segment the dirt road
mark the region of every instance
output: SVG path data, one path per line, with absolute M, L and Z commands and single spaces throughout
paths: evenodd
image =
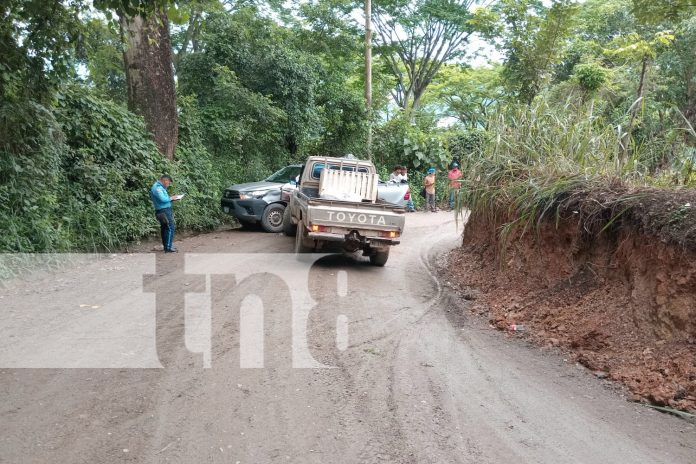
M 140 253 L 105 256 L 98 260 L 80 256 L 57 271 L 37 273 L 0 290 L 0 463 L 160 463 L 315 463 L 400 462 L 417 463 L 696 463 L 696 426 L 625 401 L 616 390 L 553 353 L 545 352 L 492 330 L 482 321 L 473 320 L 434 278 L 434 264 L 439 254 L 457 245 L 459 234 L 449 213 L 408 215 L 406 233 L 384 268 L 376 268 L 354 257 L 331 256 L 317 262 L 295 282 L 286 273 L 293 266 L 291 238 L 255 231 L 229 230 L 183 239 L 177 255 Z M 309 311 L 303 316 L 291 312 L 305 294 Z

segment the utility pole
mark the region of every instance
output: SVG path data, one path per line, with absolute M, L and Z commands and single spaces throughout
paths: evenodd
M 368 123 L 368 130 L 366 148 L 368 160 L 372 161 L 372 154 L 371 150 L 372 140 L 372 50 L 371 46 L 372 40 L 371 3 L 371 0 L 365 0 L 365 98 Z

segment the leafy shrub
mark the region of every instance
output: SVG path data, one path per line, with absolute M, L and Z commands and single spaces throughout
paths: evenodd
M 223 162 L 228 162 L 236 159 L 244 165 L 254 167 L 257 162 L 274 167 L 284 163 L 287 153 L 284 149 L 284 126 L 287 120 L 287 114 L 281 109 L 274 106 L 270 98 L 249 90 L 242 85 L 236 75 L 226 67 L 210 62 L 209 56 L 193 55 L 182 61 L 182 93 L 187 98 L 189 111 L 196 105 L 199 109 L 196 116 L 201 123 L 199 134 L 202 142 L 210 153 Z
M 452 157 L 446 147 L 444 133 L 424 130 L 417 126 L 410 123 L 401 117 L 397 117 L 376 128 L 373 137 L 373 153 L 376 163 L 390 167 L 394 165 L 405 165 L 416 168 L 426 168 L 433 166 L 445 169 Z
M 187 193 L 186 199 L 176 205 L 176 220 L 179 227 L 194 230 L 203 230 L 210 229 L 220 224 L 223 218 L 219 202 L 225 183 L 223 166 L 216 162 L 213 155 L 205 148 L 203 141 L 203 126 L 197 109 L 192 98 L 181 98 L 178 103 L 181 109 L 179 117 L 179 142 L 176 154 L 176 162 L 171 164 L 171 174 L 175 181 L 173 191 Z
M 87 251 L 114 250 L 157 231 L 158 227 L 153 215 L 148 189 L 162 173 L 170 173 L 175 179 L 174 190 L 187 192 L 187 199 L 176 206 L 175 216 L 180 227 L 192 229 L 207 229 L 220 224 L 219 199 L 223 184 L 219 168 L 201 141 L 199 120 L 188 101 L 182 103 L 180 140 L 176 161 L 172 162 L 163 159 L 147 132 L 142 119 L 113 102 L 102 100 L 81 87 L 64 88 L 56 97 L 56 108 L 50 109 L 31 102 L 3 106 L 0 111 L 0 218 L 4 233 L 0 234 L 0 250 L 4 252 Z
M 2 229 L 0 236 L 0 251 L 18 251 L 29 252 L 49 249 L 62 250 L 69 249 L 71 244 L 63 222 L 61 190 L 59 186 L 66 184 L 64 174 L 60 168 L 61 160 L 68 152 L 60 127 L 54 116 L 47 108 L 31 100 L 20 103 L 4 103 L 0 109 L 0 222 Z
M 479 153 L 483 150 L 487 135 L 485 130 L 473 130 L 455 131 L 449 134 L 446 140 L 450 155 L 453 160 L 458 160 L 461 166 L 463 161 L 475 154 Z
M 77 87 L 65 89 L 58 97 L 58 106 L 55 113 L 63 131 L 69 150 L 61 160 L 61 166 L 66 182 L 62 186 L 66 218 L 71 219 L 67 224 L 74 247 L 84 250 L 114 249 L 130 241 L 138 239 L 154 230 L 154 222 L 146 220 L 151 214 L 149 202 L 148 187 L 167 167 L 156 147 L 147 134 L 142 120 L 117 104 L 102 100 Z
M 591 62 L 578 64 L 574 68 L 574 72 L 573 76 L 583 90 L 587 92 L 593 92 L 599 90 L 607 81 L 609 77 L 608 70 L 599 64 L 597 63 Z

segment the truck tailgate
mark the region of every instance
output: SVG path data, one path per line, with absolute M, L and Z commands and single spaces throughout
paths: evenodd
M 328 201 L 318 203 L 312 200 L 308 208 L 308 215 L 309 223 L 323 225 L 349 228 L 391 231 L 393 230 L 402 231 L 405 223 L 403 210 L 394 205 L 365 203 L 361 204 L 355 204 L 344 202 Z

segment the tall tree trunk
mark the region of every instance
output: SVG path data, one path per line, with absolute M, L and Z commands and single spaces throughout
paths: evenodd
M 410 124 L 415 125 L 416 121 L 417 114 L 420 108 L 421 100 L 425 87 L 419 87 L 412 92 L 412 99 L 410 105 L 407 110 L 408 118 Z
M 176 98 L 169 26 L 165 9 L 157 9 L 145 18 L 139 15 L 130 16 L 122 12 L 120 16 L 120 23 L 127 45 L 124 55 L 127 83 L 129 109 L 134 112 L 143 116 L 148 130 L 152 135 L 162 155 L 169 159 L 173 159 L 178 137 L 178 127 L 176 107 Z

